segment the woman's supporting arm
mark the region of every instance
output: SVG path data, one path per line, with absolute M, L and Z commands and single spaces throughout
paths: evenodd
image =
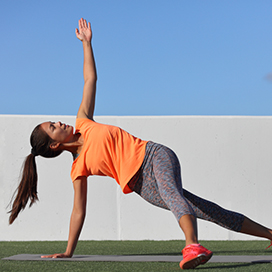
M 67 246 L 65 253 L 55 254 L 50 255 L 42 256 L 42 258 L 68 258 L 72 257 L 78 241 L 81 232 L 85 217 L 86 212 L 87 194 L 87 178 L 85 177 L 81 177 L 76 180 L 75 180 L 73 184 L 74 188 L 74 204 L 71 216 L 70 223 L 69 236 Z
M 92 38 L 92 32 L 90 23 L 83 19 L 79 19 L 79 29 L 80 30 L 76 29 L 76 35 L 78 39 L 82 41 L 84 58 L 83 68 L 84 84 L 82 101 L 76 118 L 84 118 L 93 119 L 94 108 L 95 106 L 96 87 L 97 77 L 95 61 L 91 42 Z

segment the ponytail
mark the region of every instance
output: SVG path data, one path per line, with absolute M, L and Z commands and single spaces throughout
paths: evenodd
M 19 185 L 15 193 L 17 192 L 17 195 L 13 203 L 11 211 L 10 210 L 9 224 L 12 224 L 17 217 L 21 210 L 23 210 L 26 206 L 29 199 L 30 199 L 30 203 L 29 207 L 38 200 L 37 191 L 37 170 L 36 166 L 35 157 L 32 153 L 26 157 L 23 167 L 23 170 L 21 180 Z
M 28 200 L 30 200 L 30 204 L 29 207 L 38 200 L 37 191 L 37 178 L 38 180 L 37 171 L 35 157 L 39 155 L 46 158 L 50 158 L 55 157 L 61 154 L 63 152 L 60 150 L 54 150 L 50 148 L 50 144 L 54 142 L 48 135 L 41 127 L 39 124 L 33 131 L 30 138 L 30 142 L 32 147 L 31 154 L 27 156 L 24 162 L 23 167 L 22 175 L 20 183 L 17 189 L 13 195 L 17 194 L 13 202 L 11 212 L 10 210 L 9 224 L 12 224 L 17 217 L 20 212 L 26 207 Z

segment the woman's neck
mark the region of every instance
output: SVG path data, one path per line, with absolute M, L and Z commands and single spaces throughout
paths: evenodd
M 79 133 L 76 134 L 75 133 L 71 141 L 67 143 L 63 143 L 62 145 L 62 149 L 71 152 L 73 154 L 79 154 L 81 152 L 84 142 L 84 140 L 81 134 Z

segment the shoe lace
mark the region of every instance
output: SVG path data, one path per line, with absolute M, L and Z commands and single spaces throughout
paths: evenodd
M 182 251 L 183 256 L 186 256 L 187 254 L 194 253 L 198 250 L 197 249 L 196 247 L 185 247 Z

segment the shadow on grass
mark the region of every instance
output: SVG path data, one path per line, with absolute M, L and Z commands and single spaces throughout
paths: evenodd
M 182 257 L 182 254 L 180 253 L 174 252 L 170 252 L 172 253 L 147 253 L 141 254 L 143 253 L 131 254 L 119 254 L 119 256 L 178 256 Z
M 199 266 L 196 268 L 199 270 L 207 270 L 224 269 L 232 269 L 234 268 L 239 269 L 237 268 L 251 267 L 255 265 L 260 264 L 259 262 L 253 262 L 251 263 L 235 263 L 224 265 L 220 264 L 216 265 L 213 266 L 208 264 L 209 265 L 201 266 L 203 267 Z
M 251 255 L 255 256 L 262 255 L 271 255 L 271 252 L 263 251 L 250 250 L 236 251 L 223 251 L 213 250 L 214 256 L 218 256 L 238 255 L 244 256 Z M 182 256 L 181 252 L 165 252 L 161 253 L 153 252 L 147 252 L 149 253 L 144 253 L 126 254 L 119 254 L 117 255 L 130 256 L 136 256 L 140 255 L 145 256 Z M 110 254 L 106 254 L 104 255 L 108 255 Z M 99 254 L 102 255 L 104 254 Z
M 259 250 L 250 249 L 248 250 L 243 250 L 239 251 L 235 250 L 212 250 L 215 256 L 216 255 L 271 255 L 271 251 Z

